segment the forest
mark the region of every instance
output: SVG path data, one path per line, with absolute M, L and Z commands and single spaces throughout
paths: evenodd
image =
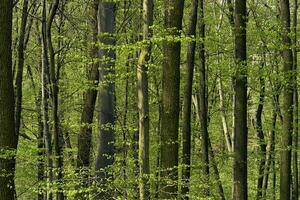
M 299 0 L 0 0 L 0 200 L 107 200 L 139 200 L 162 199 L 205 200 L 299 200 L 299 106 L 298 53 L 300 49 L 298 18 Z

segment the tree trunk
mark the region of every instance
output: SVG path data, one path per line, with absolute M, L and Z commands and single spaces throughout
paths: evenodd
M 41 106 L 43 121 L 43 132 L 45 144 L 47 159 L 47 190 L 50 190 L 47 194 L 47 198 L 48 200 L 52 200 L 53 199 L 53 195 L 51 191 L 50 189 L 50 185 L 52 184 L 53 180 L 53 170 L 52 149 L 52 138 L 50 133 L 49 120 L 49 112 L 48 103 L 50 92 L 48 85 L 50 82 L 49 61 L 48 63 L 48 47 L 46 35 L 46 0 L 42 0 L 41 5 L 42 3 L 42 68 L 41 72 L 42 92 L 42 102 Z
M 145 42 L 139 57 L 137 69 L 137 81 L 138 99 L 139 121 L 139 166 L 140 170 L 139 175 L 139 187 L 140 199 L 143 200 L 150 199 L 150 186 L 149 177 L 150 173 L 149 158 L 149 108 L 148 85 L 148 64 L 150 60 L 151 54 L 151 41 L 152 31 L 150 27 L 153 23 L 153 0 L 143 0 L 143 42 Z
M 268 157 L 266 159 L 266 163 L 264 171 L 263 183 L 262 190 L 262 197 L 265 199 L 268 186 L 269 177 L 271 172 L 272 163 L 275 162 L 275 133 L 276 129 L 277 113 L 276 108 L 274 107 L 272 112 L 272 127 L 270 132 L 269 149 Z M 274 102 L 273 105 L 275 106 Z
M 15 89 L 15 104 L 16 102 L 15 109 L 15 123 L 16 135 L 20 135 L 21 114 L 22 110 L 22 91 L 23 73 L 24 61 L 25 41 L 26 29 L 28 14 L 28 0 L 24 0 L 23 4 L 22 15 L 22 19 L 21 23 L 19 40 L 18 51 L 18 65 L 16 74 Z
M 207 120 L 208 116 L 207 97 L 207 92 L 206 87 L 207 89 L 206 80 L 206 68 L 205 47 L 204 42 L 205 38 L 205 34 L 204 11 L 204 0 L 200 0 L 199 15 L 199 23 L 200 33 L 199 31 L 201 41 L 199 45 L 200 63 L 200 74 L 199 101 L 200 120 L 201 128 L 200 126 L 201 143 L 201 150 L 202 168 L 201 172 L 203 177 L 203 182 L 206 183 L 204 188 L 202 192 L 204 197 L 210 196 L 209 195 L 210 191 L 209 193 L 210 188 L 209 183 L 209 163 L 208 140 L 208 130 L 207 126 L 208 124 Z
M 114 195 L 112 191 L 110 191 L 109 184 L 112 180 L 113 177 L 110 168 L 114 162 L 114 156 L 115 150 L 114 146 L 115 136 L 115 88 L 114 77 L 115 71 L 114 66 L 116 56 L 115 54 L 115 50 L 108 46 L 115 46 L 115 36 L 113 35 L 115 32 L 115 3 L 113 2 L 100 1 L 98 11 L 98 31 L 101 35 L 99 37 L 103 47 L 100 50 L 100 79 L 101 87 L 99 93 L 99 125 L 100 129 L 98 141 L 98 152 L 96 160 L 96 168 L 95 166 L 97 180 L 100 184 L 101 190 L 95 199 L 112 199 Z
M 59 94 L 58 79 L 56 75 L 55 56 L 54 50 L 52 42 L 52 33 L 51 31 L 54 18 L 58 9 L 59 4 L 59 0 L 55 0 L 51 7 L 51 10 L 49 14 L 49 18 L 47 20 L 46 30 L 47 38 L 47 42 L 50 61 L 49 66 L 50 80 L 51 86 L 52 108 L 53 131 L 54 141 L 54 147 L 56 159 L 57 179 L 57 186 L 56 199 L 59 200 L 63 200 L 64 196 L 62 187 L 63 181 L 63 148 L 62 146 L 63 144 L 58 113 L 58 96 Z
M 293 37 L 294 35 L 293 42 L 293 67 L 295 78 L 294 92 L 293 90 L 294 96 L 294 120 L 293 141 L 293 153 L 292 151 L 293 178 L 292 199 L 294 200 L 298 200 L 299 196 L 299 184 L 298 163 L 298 145 L 299 125 L 299 107 L 298 92 L 297 75 L 298 77 L 297 68 L 297 58 L 298 60 L 297 51 L 297 25 L 298 21 L 297 17 L 298 11 L 298 0 L 294 0 L 294 4 L 293 23 Z
M 190 178 L 191 152 L 191 103 L 192 93 L 193 79 L 194 71 L 195 55 L 196 41 L 192 41 L 188 43 L 187 58 L 187 62 L 186 66 L 187 74 L 185 78 L 185 84 L 183 106 L 182 136 L 183 156 L 183 161 L 182 178 L 182 182 L 181 193 L 182 199 L 189 199 Z M 192 9 L 192 13 L 189 20 L 189 26 L 187 36 L 190 37 L 195 38 L 196 34 L 197 15 L 198 9 L 198 0 L 193 0 Z
M 248 200 L 247 183 L 247 117 L 247 69 L 246 65 L 247 59 L 246 36 L 246 21 L 247 15 L 246 0 L 235 1 L 235 50 L 236 70 L 234 80 L 235 101 L 234 102 L 234 149 L 233 156 L 234 154 L 233 167 L 233 200 Z
M 291 47 L 291 40 L 290 35 L 291 31 L 290 28 L 290 9 L 289 0 L 280 0 L 280 4 L 282 28 L 282 40 L 284 48 L 282 51 L 283 67 L 284 78 L 283 93 L 284 98 L 283 101 L 283 122 L 281 143 L 280 166 L 280 200 L 290 200 L 291 170 L 291 148 L 292 142 L 293 120 L 293 83 L 294 79 L 292 74 L 293 68 L 293 57 Z
M 16 199 L 15 182 L 14 184 L 15 164 L 15 156 L 17 148 L 18 138 L 15 131 L 14 106 L 14 92 L 13 87 L 12 64 L 12 52 L 11 48 L 12 42 L 12 18 L 13 2 L 9 0 L 0 1 L 0 70 L 0 129 L 0 174 L 0 200 L 12 200 Z
M 164 59 L 163 64 L 162 91 L 162 110 L 161 139 L 162 143 L 161 154 L 161 175 L 160 194 L 160 198 L 176 198 L 178 191 L 178 134 L 179 112 L 179 97 L 180 75 L 180 54 L 181 46 L 180 42 L 172 40 L 173 41 L 168 40 L 164 41 L 163 48 Z M 178 37 L 182 28 L 182 21 L 184 4 L 184 0 L 179 0 L 175 1 L 171 0 L 164 0 L 165 7 L 164 26 L 169 35 L 169 36 Z
M 89 179 L 90 155 L 91 151 L 92 129 L 93 129 L 92 125 L 94 116 L 95 105 L 97 96 L 97 91 L 96 87 L 98 86 L 99 78 L 99 62 L 95 60 L 99 57 L 99 50 L 96 44 L 97 43 L 98 27 L 98 21 L 97 17 L 98 9 L 98 0 L 94 0 L 90 6 L 90 17 L 91 19 L 90 24 L 90 28 L 92 32 L 92 36 L 91 39 L 92 45 L 89 53 L 92 60 L 92 64 L 87 67 L 89 88 L 85 92 L 83 96 L 83 108 L 81 116 L 81 126 L 79 134 L 77 139 L 78 141 L 77 169 L 80 173 L 83 178 L 82 183 L 83 188 L 87 188 L 89 185 L 88 177 Z M 79 199 L 85 199 L 87 194 L 83 193 L 76 196 Z
M 262 125 L 262 115 L 264 106 L 265 92 L 265 80 L 263 76 L 260 76 L 259 79 L 260 84 L 260 88 L 259 101 L 256 113 L 256 129 L 259 146 L 260 147 L 259 154 L 259 162 L 258 171 L 257 190 L 257 194 L 256 199 L 262 199 L 264 171 L 266 160 L 266 145 L 265 138 Z M 258 74 L 262 74 L 262 70 L 265 65 L 265 55 L 264 55 L 262 67 L 260 67 L 260 73 Z
M 219 196 L 222 200 L 226 200 L 225 195 L 223 187 L 221 180 L 220 175 L 217 164 L 215 158 L 215 156 L 209 136 L 208 137 L 208 149 L 211 162 L 211 165 L 213 169 L 213 172 L 217 182 L 218 192 L 219 192 Z M 193 101 L 198 119 L 200 120 L 201 113 L 200 112 L 200 107 L 199 96 L 195 95 L 197 96 L 194 96 Z

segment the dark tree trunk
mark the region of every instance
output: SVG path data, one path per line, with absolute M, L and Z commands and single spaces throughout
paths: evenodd
M 166 40 L 163 45 L 163 51 L 164 57 L 163 66 L 162 89 L 162 110 L 161 139 L 162 143 L 161 154 L 161 173 L 160 194 L 160 198 L 164 199 L 173 198 L 177 198 L 178 188 L 178 140 L 179 106 L 179 97 L 180 75 L 180 57 L 181 43 L 173 40 L 172 41 Z M 175 1 L 171 0 L 164 0 L 165 7 L 164 26 L 169 35 L 175 37 L 180 35 L 180 31 L 182 28 L 182 21 L 184 4 L 184 0 L 179 0 Z
M 200 126 L 201 144 L 201 152 L 202 168 L 201 172 L 204 184 L 205 183 L 206 183 L 204 187 L 202 192 L 204 197 L 210 196 L 209 195 L 210 191 L 209 193 L 210 188 L 209 183 L 209 163 L 208 140 L 209 136 L 208 135 L 208 115 L 207 96 L 206 87 L 207 89 L 206 80 L 206 68 L 205 47 L 204 42 L 205 38 L 205 34 L 204 11 L 204 0 L 200 0 L 199 15 L 199 26 L 200 30 L 199 32 L 201 41 L 199 45 L 200 63 L 200 73 L 199 102 L 199 106 L 200 116 L 199 116 L 201 127 Z
M 99 125 L 100 129 L 98 141 L 98 152 L 96 160 L 96 168 L 95 166 L 97 180 L 100 184 L 101 190 L 95 199 L 112 199 L 114 195 L 112 191 L 110 191 L 109 184 L 112 180 L 113 176 L 110 169 L 114 162 L 114 157 L 115 149 L 114 145 L 115 137 L 115 87 L 114 78 L 115 70 L 114 68 L 116 55 L 115 54 L 115 50 L 105 45 L 113 46 L 116 43 L 114 34 L 115 32 L 115 12 L 116 6 L 114 2 L 99 1 L 98 18 L 99 18 L 98 25 L 98 31 L 100 34 L 100 41 L 104 46 L 100 50 L 100 79 L 101 87 L 99 93 Z
M 233 200 L 248 200 L 247 183 L 247 117 L 247 69 L 246 65 L 247 59 L 246 36 L 246 21 L 247 15 L 246 0 L 236 0 L 235 3 L 235 51 L 236 69 L 234 80 L 235 101 L 234 102 L 234 149 L 233 153 L 234 157 L 233 164 Z
M 15 185 L 14 181 L 15 167 L 15 156 L 17 148 L 18 138 L 15 131 L 14 106 L 14 92 L 13 87 L 12 64 L 12 52 L 11 48 L 12 42 L 12 18 L 13 2 L 10 0 L 2 0 L 0 3 L 0 70 L 0 140 L 0 200 L 12 200 L 16 199 Z
M 183 148 L 183 159 L 182 180 L 182 184 L 181 193 L 182 199 L 189 199 L 190 177 L 191 153 L 191 105 L 192 93 L 193 79 L 194 71 L 195 55 L 196 41 L 192 41 L 188 43 L 187 58 L 187 62 L 186 66 L 187 74 L 185 78 L 185 84 L 183 106 L 182 136 Z M 192 13 L 189 20 L 189 26 L 187 36 L 195 38 L 196 34 L 197 15 L 198 11 L 198 0 L 193 0 L 192 9 Z
M 42 100 L 41 107 L 43 126 L 43 133 L 45 144 L 46 153 L 47 159 L 47 189 L 49 189 L 51 184 L 53 180 L 53 170 L 52 147 L 52 138 L 50 133 L 49 120 L 49 113 L 48 102 L 50 94 L 50 90 L 48 86 L 50 82 L 49 62 L 48 61 L 48 47 L 46 33 L 46 0 L 42 0 L 41 5 L 42 3 L 42 32 L 41 36 L 42 40 L 41 39 L 42 45 L 42 70 L 41 68 Z M 53 199 L 53 195 L 51 191 L 47 193 L 47 198 L 48 200 L 52 200 Z
M 92 126 L 94 115 L 95 106 L 97 95 L 97 91 L 96 86 L 98 86 L 99 78 L 99 62 L 96 61 L 99 55 L 99 50 L 96 45 L 97 41 L 98 29 L 98 21 L 97 17 L 98 9 L 98 0 L 94 0 L 90 6 L 90 15 L 91 21 L 89 22 L 92 35 L 91 42 L 92 40 L 92 45 L 90 48 L 90 55 L 93 64 L 89 66 L 90 70 L 88 70 L 88 78 L 89 86 L 88 90 L 84 92 L 83 99 L 83 108 L 81 116 L 81 126 L 80 131 L 78 137 L 78 146 L 77 165 L 77 169 L 80 173 L 83 179 L 82 184 L 83 188 L 88 187 L 89 183 L 88 179 L 89 177 L 90 157 L 91 149 L 92 131 L 93 127 Z M 85 199 L 87 194 L 78 194 L 77 199 Z
M 56 159 L 55 166 L 57 170 L 57 185 L 56 200 L 63 200 L 64 196 L 62 187 L 63 181 L 63 142 L 61 132 L 59 119 L 58 112 L 58 99 L 59 91 L 58 82 L 58 78 L 56 74 L 55 55 L 52 40 L 52 24 L 55 16 L 58 9 L 59 4 L 59 0 L 55 0 L 52 5 L 50 10 L 49 17 L 47 20 L 46 30 L 47 38 L 47 42 L 49 55 L 49 59 L 50 63 L 49 68 L 51 88 L 52 110 L 53 129 L 54 143 L 54 147 Z
M 261 199 L 262 197 L 263 189 L 263 185 L 264 171 L 266 160 L 266 145 L 265 138 L 263 130 L 262 121 L 262 115 L 264 106 L 265 92 L 265 80 L 263 76 L 261 76 L 260 78 L 259 76 L 260 88 L 259 101 L 256 113 L 256 129 L 259 146 L 260 147 L 259 154 L 259 161 L 258 172 L 257 191 L 257 199 Z M 262 74 L 262 70 L 265 65 L 265 54 L 264 56 L 264 63 L 263 63 L 261 68 L 260 69 L 260 74 Z
M 280 200 L 290 200 L 291 178 L 291 147 L 292 143 L 293 121 L 293 75 L 291 75 L 293 70 L 293 57 L 291 47 L 291 43 L 290 32 L 291 34 L 290 25 L 290 9 L 289 0 L 280 0 L 280 4 L 282 28 L 282 40 L 284 48 L 282 51 L 283 67 L 284 78 L 283 93 L 284 98 L 283 101 L 283 122 L 281 143 L 280 164 Z
M 15 109 L 15 123 L 16 135 L 20 135 L 21 114 L 22 110 L 22 91 L 23 73 L 24 61 L 25 41 L 26 29 L 28 14 L 28 0 L 24 0 L 23 5 L 22 14 L 22 18 L 21 23 L 19 40 L 18 51 L 18 65 L 16 74 L 15 89 L 15 104 L 16 102 Z

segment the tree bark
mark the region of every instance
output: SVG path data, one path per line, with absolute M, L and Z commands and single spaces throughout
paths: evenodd
M 0 71 L 0 131 L 0 195 L 0 199 L 7 200 L 12 200 L 16 199 L 15 182 L 14 184 L 15 164 L 15 157 L 17 148 L 18 138 L 15 131 L 14 106 L 14 93 L 13 86 L 12 63 L 12 52 L 11 48 L 12 42 L 12 18 L 13 2 L 10 0 L 4 0 L 0 2 Z
M 161 139 L 162 143 L 161 154 L 161 173 L 160 198 L 164 199 L 177 197 L 178 189 L 178 134 L 179 112 L 179 97 L 180 75 L 180 58 L 181 42 L 171 39 L 164 41 L 163 48 L 164 59 L 163 64 L 162 93 L 162 110 Z M 175 1 L 171 0 L 165 0 L 164 3 L 165 9 L 164 26 L 169 36 L 176 37 L 180 36 L 180 32 L 182 28 L 182 21 L 184 4 L 184 0 L 179 0 Z
M 234 80 L 235 101 L 234 102 L 234 149 L 233 156 L 234 154 L 233 167 L 233 200 L 248 200 L 247 183 L 247 117 L 247 69 L 246 65 L 247 61 L 246 34 L 246 20 L 247 15 L 246 0 L 239 0 L 235 2 L 235 50 L 236 70 Z
M 16 74 L 15 87 L 15 124 L 16 134 L 19 135 L 20 133 L 21 116 L 22 110 L 22 88 L 23 76 L 24 58 L 25 44 L 25 40 L 28 11 L 28 0 L 24 0 L 23 5 L 22 13 L 22 17 L 20 31 L 18 50 L 18 65 Z
M 63 143 L 62 138 L 58 113 L 58 94 L 59 96 L 58 78 L 56 74 L 55 55 L 52 40 L 52 24 L 55 16 L 58 9 L 59 4 L 59 0 L 55 0 L 52 5 L 47 22 L 46 27 L 47 41 L 49 56 L 49 65 L 50 81 L 51 85 L 50 90 L 51 88 L 52 110 L 53 129 L 54 143 L 54 147 L 56 159 L 56 163 L 57 175 L 57 185 L 56 200 L 63 200 L 64 196 L 62 187 L 63 181 Z
M 203 192 L 203 197 L 205 197 L 209 196 L 210 191 L 209 180 L 209 160 L 208 137 L 209 139 L 208 132 L 208 127 L 207 129 L 208 124 L 207 119 L 208 121 L 208 115 L 207 96 L 207 92 L 206 87 L 207 89 L 206 80 L 206 69 L 205 46 L 204 42 L 205 38 L 205 34 L 204 11 L 204 0 L 200 0 L 199 15 L 199 26 L 200 32 L 199 30 L 200 38 L 199 50 L 200 58 L 200 75 L 199 100 L 200 120 L 201 128 L 200 126 L 201 143 L 201 153 L 202 167 L 201 172 L 204 184 L 205 183 L 206 183 L 203 189 L 202 194 Z
M 185 80 L 185 84 L 183 106 L 183 112 L 182 131 L 183 161 L 182 178 L 182 182 L 181 193 L 182 199 L 189 199 L 190 178 L 191 152 L 191 107 L 192 91 L 193 81 L 194 69 L 195 57 L 196 41 L 194 40 L 188 43 L 187 58 L 186 71 L 187 69 Z M 198 0 L 193 0 L 192 5 L 192 13 L 189 20 L 189 26 L 187 36 L 195 39 L 196 35 L 197 14 L 198 12 Z
M 153 23 L 153 0 L 143 0 L 143 42 L 145 43 L 140 54 L 138 62 L 137 71 L 137 81 L 138 99 L 139 121 L 139 166 L 140 170 L 139 175 L 139 187 L 140 199 L 143 200 L 150 199 L 150 186 L 149 177 L 150 173 L 149 158 L 149 112 L 148 77 L 148 65 L 150 60 L 151 54 L 151 42 L 152 32 L 151 27 Z
M 42 99 L 41 108 L 43 124 L 43 132 L 45 144 L 47 160 L 47 189 L 50 190 L 50 185 L 52 184 L 53 180 L 53 170 L 52 147 L 52 139 L 50 131 L 49 122 L 49 112 L 48 103 L 50 92 L 50 87 L 49 89 L 48 85 L 50 82 L 49 62 L 48 59 L 48 48 L 46 32 L 46 0 L 41 0 L 42 8 L 42 32 L 41 36 L 42 40 L 42 71 L 41 69 Z M 47 198 L 48 200 L 52 200 L 53 199 L 53 195 L 51 191 L 47 193 Z
M 262 115 L 264 106 L 265 92 L 265 80 L 263 76 L 263 75 L 260 75 L 259 79 L 260 85 L 259 103 L 256 112 L 256 129 L 259 146 L 260 147 L 259 154 L 259 164 L 258 171 L 257 190 L 257 194 L 256 198 L 261 200 L 263 191 L 263 185 L 264 171 L 266 160 L 266 145 L 265 138 L 263 130 L 262 121 Z M 265 55 L 264 55 L 262 67 L 260 67 L 260 72 L 259 74 L 263 74 L 262 73 L 262 70 L 265 65 Z
M 115 3 L 113 2 L 100 1 L 98 11 L 98 31 L 100 34 L 100 41 L 103 47 L 100 50 L 100 81 L 101 87 L 99 93 L 99 126 L 100 128 L 98 142 L 98 152 L 96 160 L 96 177 L 100 184 L 102 190 L 97 195 L 96 199 L 112 199 L 114 195 L 112 191 L 110 191 L 109 184 L 112 180 L 113 176 L 110 170 L 110 168 L 114 162 L 114 157 L 115 149 L 114 145 L 115 137 L 115 89 L 114 77 L 115 71 L 114 67 L 116 55 L 115 54 L 115 50 L 108 46 L 114 46 L 116 42 L 114 34 L 115 32 Z
M 96 44 L 98 39 L 97 40 L 98 30 L 98 21 L 97 17 L 98 9 L 98 0 L 94 0 L 90 6 L 90 15 L 91 21 L 89 22 L 92 35 L 91 39 L 92 45 L 89 53 L 92 60 L 92 64 L 88 66 L 88 80 L 89 88 L 84 92 L 83 97 L 83 108 L 81 116 L 81 126 L 80 131 L 77 138 L 78 144 L 77 165 L 77 169 L 80 173 L 83 179 L 82 184 L 83 188 L 87 188 L 89 184 L 88 177 L 89 179 L 90 156 L 91 151 L 92 131 L 93 127 L 92 126 L 94 115 L 95 106 L 97 95 L 97 91 L 96 87 L 98 86 L 99 78 L 99 63 L 97 59 L 99 55 L 99 50 Z M 85 199 L 87 194 L 78 194 L 77 199 Z
M 284 77 L 283 94 L 284 96 L 282 113 L 283 111 L 283 122 L 281 143 L 280 162 L 280 200 L 290 200 L 291 178 L 291 149 L 292 143 L 293 121 L 293 83 L 294 79 L 292 74 L 293 70 L 293 57 L 291 47 L 291 40 L 290 36 L 291 31 L 290 26 L 290 7 L 289 0 L 280 0 L 280 4 L 282 29 L 282 44 L 285 49 L 282 49 L 283 69 Z

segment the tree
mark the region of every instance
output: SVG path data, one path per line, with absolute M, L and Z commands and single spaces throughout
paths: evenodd
M 236 66 L 234 78 L 234 90 L 235 94 L 234 111 L 234 150 L 233 154 L 234 158 L 233 163 L 233 199 L 238 200 L 248 200 L 247 181 L 247 128 L 247 71 L 246 67 L 247 59 L 246 36 L 246 25 L 247 17 L 246 0 L 236 0 L 235 3 L 235 58 Z
M 297 53 L 297 33 L 298 13 L 298 0 L 294 0 L 293 22 L 293 35 L 294 33 L 293 42 L 293 66 L 295 82 L 293 94 L 294 106 L 294 119 L 293 136 L 292 141 L 293 139 L 293 148 L 294 150 L 292 154 L 293 164 L 293 183 L 292 198 L 293 200 L 297 200 L 299 197 L 299 182 L 298 161 L 298 153 L 297 151 L 298 147 L 299 127 L 298 122 L 299 124 L 299 108 L 298 91 L 298 87 L 297 82 L 298 78 L 297 67 L 298 62 L 297 61 L 298 58 Z
M 143 40 L 145 43 L 140 54 L 138 62 L 137 71 L 138 102 L 139 118 L 139 165 L 140 169 L 139 186 L 140 198 L 141 200 L 150 199 L 150 186 L 149 177 L 150 173 L 149 158 L 149 108 L 148 85 L 148 65 L 150 60 L 151 52 L 151 40 L 152 32 L 151 27 L 153 23 L 153 0 L 143 0 Z
M 209 153 L 208 144 L 209 140 L 208 131 L 208 124 L 207 120 L 208 120 L 207 94 L 206 89 L 207 89 L 206 80 L 206 64 L 205 47 L 204 42 L 205 38 L 205 34 L 204 11 L 204 0 L 200 0 L 199 17 L 199 27 L 200 31 L 199 32 L 201 41 L 199 45 L 200 63 L 200 85 L 199 90 L 200 104 L 199 108 L 200 112 L 200 120 L 201 128 L 200 130 L 202 139 L 201 142 L 201 150 L 202 156 L 201 154 L 202 167 L 201 174 L 202 172 L 204 182 L 207 183 L 203 191 L 203 195 L 205 196 L 209 196 Z
M 293 61 L 293 57 L 291 47 L 291 40 L 290 35 L 291 31 L 290 26 L 290 7 L 289 0 L 280 0 L 280 6 L 281 14 L 280 12 L 282 27 L 282 52 L 284 80 L 283 88 L 284 86 L 283 95 L 284 95 L 283 102 L 283 110 L 282 108 L 283 116 L 283 122 L 281 143 L 280 164 L 280 200 L 290 200 L 291 170 L 291 149 L 292 141 L 293 119 Z
M 99 126 L 100 128 L 98 142 L 98 149 L 95 168 L 97 181 L 99 181 L 101 186 L 103 187 L 97 196 L 97 198 L 105 198 L 109 199 L 113 198 L 113 193 L 109 191 L 109 186 L 106 184 L 113 178 L 109 168 L 114 162 L 114 157 L 115 149 L 114 145 L 115 137 L 115 91 L 114 76 L 115 72 L 114 67 L 116 57 L 114 47 L 116 41 L 114 36 L 115 30 L 115 3 L 113 2 L 100 1 L 98 6 L 98 31 L 102 48 L 100 48 L 100 70 L 99 68 L 100 78 L 99 103 Z
M 12 18 L 13 2 L 9 0 L 5 0 L 0 2 L 0 44 L 0 92 L 0 152 L 0 198 L 4 200 L 8 200 L 15 199 L 15 193 L 16 195 L 14 178 L 15 170 L 15 158 L 17 147 L 18 141 L 18 137 L 15 132 L 14 109 L 14 92 L 13 87 L 12 64 L 12 53 L 11 49 L 12 41 Z
M 179 112 L 179 97 L 180 75 L 180 55 L 181 45 L 177 38 L 181 35 L 184 0 L 173 1 L 171 0 L 165 0 L 164 3 L 165 8 L 164 25 L 165 28 L 169 37 L 164 41 L 163 48 L 163 52 L 164 56 L 163 65 L 162 90 L 162 104 L 161 139 L 162 143 L 161 154 L 161 179 L 162 179 L 160 191 L 160 198 L 176 198 L 178 188 L 177 184 L 178 174 L 178 134 Z
M 186 70 L 187 72 L 185 79 L 184 99 L 183 102 L 183 122 L 182 133 L 183 159 L 182 164 L 184 165 L 182 171 L 182 178 L 183 186 L 182 184 L 181 194 L 184 199 L 189 199 L 190 176 L 191 170 L 191 166 L 190 168 L 191 162 L 191 109 L 192 91 L 193 81 L 194 69 L 195 57 L 196 41 L 194 40 L 189 42 L 188 44 L 188 48 L 186 56 L 187 58 Z M 192 0 L 192 15 L 190 16 L 187 36 L 191 37 L 194 39 L 196 38 L 196 30 L 198 11 L 198 0 Z
M 24 0 L 23 5 L 22 14 L 22 18 L 20 30 L 19 44 L 18 47 L 18 65 L 15 84 L 16 85 L 15 92 L 16 99 L 15 100 L 16 105 L 15 106 L 15 119 L 16 127 L 15 125 L 16 133 L 16 134 L 20 134 L 21 117 L 22 107 L 22 86 L 23 78 L 24 58 L 24 52 L 26 47 L 25 43 L 26 29 L 28 14 L 28 0 Z
M 97 95 L 97 89 L 94 87 L 98 86 L 99 78 L 99 62 L 97 61 L 99 54 L 99 50 L 96 44 L 98 40 L 97 38 L 98 32 L 98 20 L 97 16 L 98 12 L 98 0 L 94 0 L 90 6 L 90 28 L 92 32 L 91 41 L 92 43 L 90 47 L 90 56 L 92 60 L 92 64 L 87 66 L 88 76 L 88 80 L 89 88 L 85 92 L 83 96 L 83 107 L 81 115 L 81 126 L 80 131 L 77 138 L 78 142 L 77 169 L 80 173 L 83 178 L 83 188 L 88 187 L 88 180 L 85 180 L 89 177 L 90 157 L 92 138 L 92 131 L 93 127 L 92 126 Z M 85 198 L 84 195 L 79 194 L 76 198 Z

